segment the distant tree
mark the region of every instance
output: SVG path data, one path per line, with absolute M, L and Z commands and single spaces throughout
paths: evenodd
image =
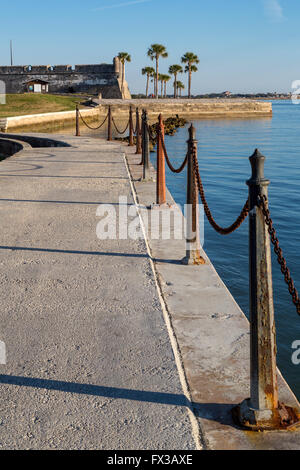
M 163 98 L 164 92 L 163 90 L 164 86 L 165 75 L 163 74 L 159 74 L 159 81 L 161 84 L 161 98 Z
M 174 75 L 174 98 L 177 98 L 177 77 L 179 73 L 183 73 L 183 69 L 180 65 L 176 64 L 175 65 L 171 65 L 169 68 L 169 73 L 172 75 Z
M 126 52 L 120 52 L 118 55 L 118 57 L 122 65 L 122 95 L 124 91 L 125 71 L 125 62 L 131 62 L 131 55 Z
M 147 54 L 151 59 L 156 61 L 156 67 L 155 88 L 155 97 L 158 98 L 158 91 L 159 71 L 159 61 L 160 57 L 165 58 L 169 57 L 167 52 L 166 47 L 160 44 L 152 44 L 148 50 Z
M 179 89 L 180 98 L 182 95 L 182 90 L 186 89 L 185 88 L 185 86 L 181 81 L 177 81 L 177 93 Z
M 181 59 L 182 63 L 183 63 L 187 64 L 185 68 L 185 72 L 189 74 L 188 95 L 189 98 L 191 98 L 191 86 L 192 74 L 193 72 L 197 72 L 198 70 L 197 66 L 193 64 L 199 64 L 200 61 L 197 55 L 192 52 L 186 52 L 182 58 Z
M 150 78 L 154 76 L 155 71 L 153 67 L 146 67 L 142 69 L 142 74 L 147 76 L 146 89 L 146 97 L 148 97 L 149 91 L 149 84 Z
M 167 84 L 170 80 L 171 79 L 170 75 L 165 74 L 164 77 L 164 96 L 166 99 L 167 95 Z
M 151 76 L 152 80 L 151 79 L 151 83 L 153 83 L 153 96 L 155 96 L 156 80 L 156 72 L 155 69 Z
M 167 83 L 171 78 L 170 76 L 166 74 L 163 74 L 161 75 L 163 88 L 162 89 L 162 97 L 166 98 L 167 93 L 166 86 L 167 88 Z

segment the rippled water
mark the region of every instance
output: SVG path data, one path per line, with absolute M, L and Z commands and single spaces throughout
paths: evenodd
M 237 217 L 248 195 L 248 188 L 245 183 L 251 173 L 248 158 L 257 146 L 266 157 L 265 174 L 271 181 L 269 192 L 271 214 L 284 252 L 296 284 L 300 291 L 300 220 L 299 216 L 300 196 L 300 107 L 286 101 L 275 101 L 273 105 L 273 118 L 241 120 L 206 120 L 194 121 L 199 143 L 199 164 L 208 202 L 216 221 L 221 225 L 228 226 Z M 243 310 L 248 316 L 248 221 L 234 234 L 224 237 L 217 234 L 205 221 L 205 249 L 221 277 Z M 286 379 L 295 393 L 300 399 L 300 366 L 293 365 L 291 360 L 292 352 L 291 345 L 296 340 L 300 340 L 300 319 L 292 302 L 275 256 L 273 256 L 273 273 L 274 295 L 278 348 L 278 364 Z M 166 144 L 173 161 L 179 165 L 186 153 L 187 127 L 172 137 L 166 137 Z M 185 204 L 186 182 L 186 174 L 174 175 L 167 169 L 167 185 L 176 201 L 181 204 Z

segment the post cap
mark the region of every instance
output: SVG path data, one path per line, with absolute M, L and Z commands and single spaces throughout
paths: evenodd
M 192 123 L 191 126 L 189 128 L 189 140 L 187 142 L 188 144 L 191 140 L 192 141 L 196 143 L 198 142 L 196 139 L 196 130 Z
M 251 166 L 252 170 L 252 174 L 250 179 L 247 182 L 248 185 L 259 185 L 261 184 L 266 185 L 270 183 L 270 181 L 264 177 L 264 168 L 265 158 L 257 148 L 254 152 L 249 159 Z

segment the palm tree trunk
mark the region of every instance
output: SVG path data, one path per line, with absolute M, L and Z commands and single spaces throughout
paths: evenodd
M 190 100 L 191 97 L 191 82 L 192 76 L 191 65 L 189 65 L 189 87 L 188 96 Z
M 163 98 L 163 81 L 161 81 L 161 98 Z
M 165 82 L 164 85 L 164 97 L 166 98 L 167 97 L 167 93 L 166 89 L 167 85 L 167 82 Z
M 148 97 L 149 85 L 149 77 L 150 79 L 149 74 L 147 74 L 146 90 L 146 99 Z
M 157 100 L 158 98 L 158 85 L 159 69 L 159 59 L 157 55 L 156 60 L 156 92 L 155 94 Z
M 124 86 L 125 70 L 125 62 L 123 62 L 122 65 L 122 99 L 123 97 L 124 90 Z
M 176 100 L 177 96 L 177 76 L 175 73 L 174 91 L 174 97 Z

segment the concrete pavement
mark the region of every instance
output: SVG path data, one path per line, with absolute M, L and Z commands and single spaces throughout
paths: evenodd
M 133 200 L 123 154 L 119 145 L 86 137 L 74 138 L 69 136 L 62 139 L 72 147 L 27 149 L 0 163 L 0 200 L 1 222 L 0 261 L 0 340 L 5 342 L 7 350 L 7 364 L 0 367 L 0 449 L 195 449 L 199 443 L 199 431 L 188 409 L 146 248 L 144 240 L 100 240 L 96 238 L 97 208 L 101 203 L 117 204 L 119 195 L 127 196 L 129 205 Z

